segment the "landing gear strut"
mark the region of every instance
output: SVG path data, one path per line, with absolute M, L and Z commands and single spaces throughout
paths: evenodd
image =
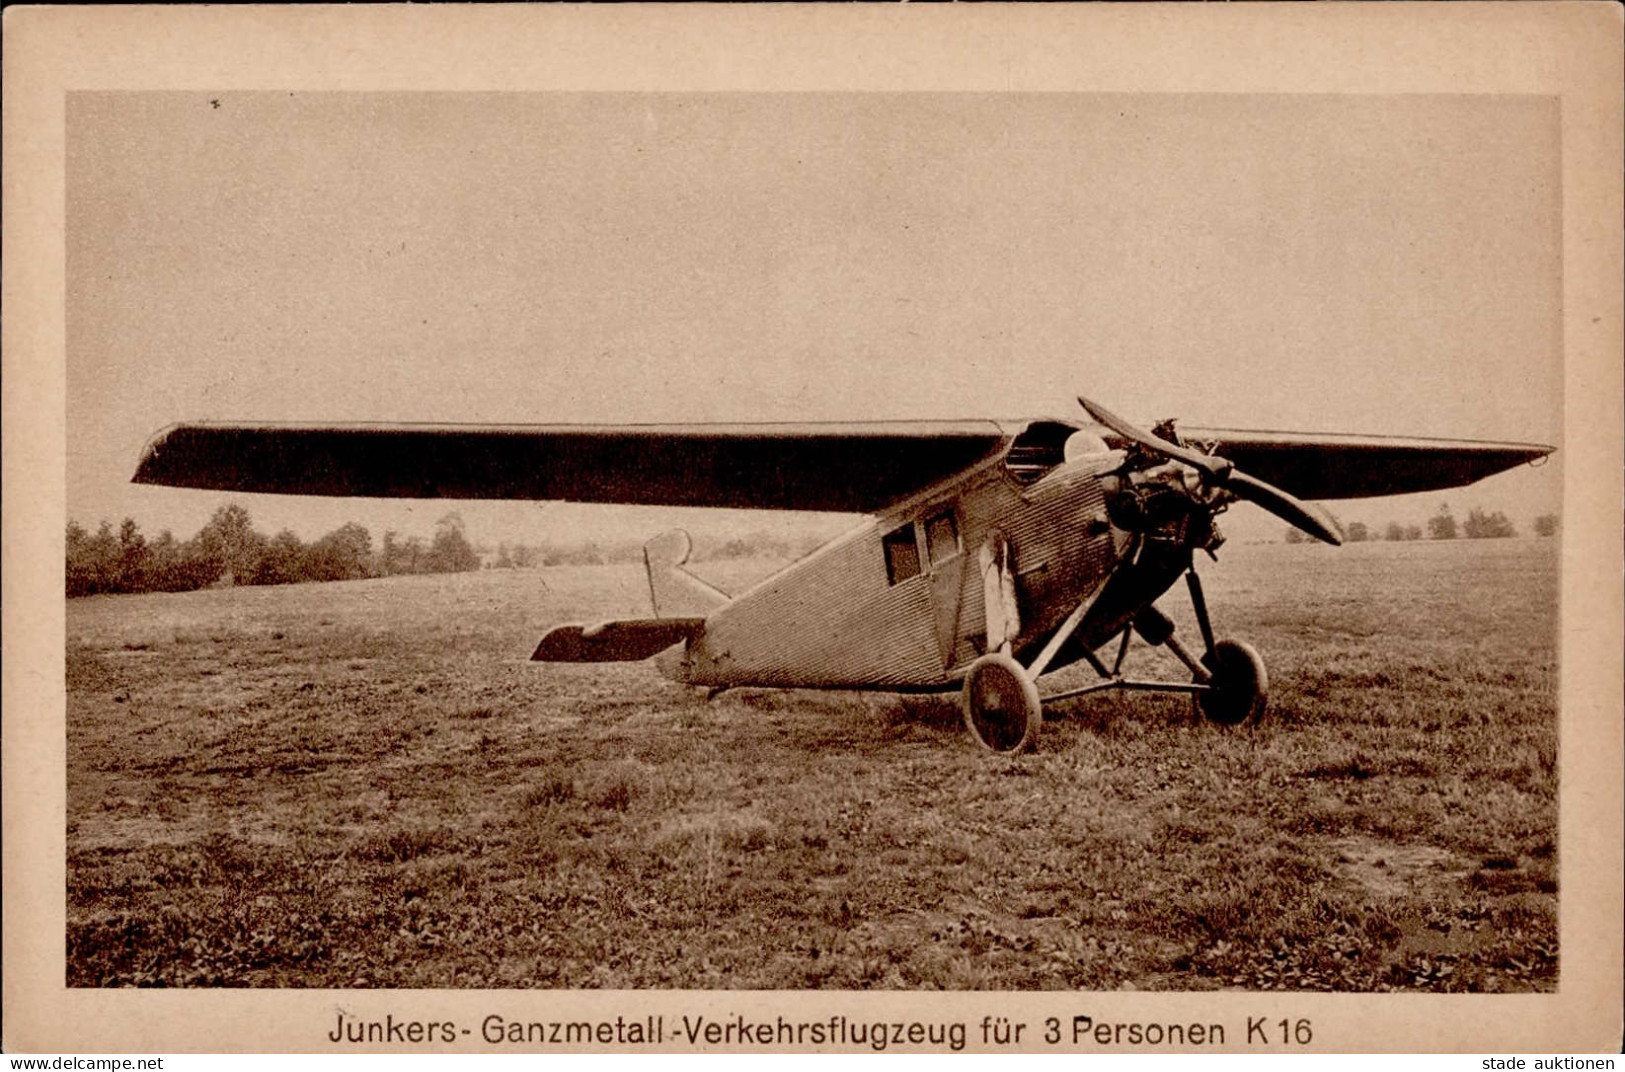
M 1186 578 L 1204 649 L 1199 657 L 1191 653 L 1175 634 L 1174 623 L 1153 606 L 1144 608 L 1122 627 L 1113 665 L 1109 669 L 1092 650 L 1082 654 L 1102 680 L 1040 698 L 1035 683 L 1088 616 L 1101 592 L 1083 600 L 1025 669 L 1005 650 L 992 651 L 972 664 L 965 678 L 963 698 L 966 725 L 974 739 L 989 751 L 1015 754 L 1031 747 L 1041 724 L 1043 704 L 1109 690 L 1188 693 L 1208 720 L 1221 725 L 1234 725 L 1261 718 L 1267 704 L 1268 677 L 1259 654 L 1245 642 L 1214 637 L 1199 576 L 1187 569 Z M 1122 668 L 1133 636 L 1137 631 L 1149 645 L 1164 647 L 1191 671 L 1191 682 L 1173 682 L 1125 677 Z
M 1174 692 L 1192 693 L 1198 707 L 1209 720 L 1222 725 L 1234 725 L 1261 717 L 1267 704 L 1268 679 L 1262 659 L 1250 645 L 1233 639 L 1215 640 L 1199 577 L 1194 570 L 1187 570 L 1186 579 L 1205 650 L 1199 658 L 1191 653 L 1175 633 L 1174 623 L 1154 607 L 1146 607 L 1122 630 L 1114 664 L 1109 670 L 1092 651 L 1083 655 L 1102 680 L 1096 683 L 1044 697 L 1044 704 L 1107 690 Z M 1126 678 L 1121 671 L 1133 634 L 1137 631 L 1149 645 L 1164 647 L 1191 671 L 1192 681 L 1188 683 Z

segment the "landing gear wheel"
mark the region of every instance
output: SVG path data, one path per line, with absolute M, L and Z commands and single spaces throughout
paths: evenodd
M 1216 644 L 1211 658 L 1206 660 L 1212 673 L 1211 690 L 1197 694 L 1199 706 L 1210 721 L 1223 725 L 1234 725 L 1261 718 L 1267 704 L 1268 682 L 1264 662 L 1250 645 L 1240 641 L 1224 640 Z
M 963 702 L 965 722 L 973 738 L 986 750 L 1001 754 L 1014 754 L 1030 749 L 1042 725 L 1042 709 L 1036 685 L 1013 658 L 1003 653 L 992 653 L 983 656 L 972 665 L 964 681 Z

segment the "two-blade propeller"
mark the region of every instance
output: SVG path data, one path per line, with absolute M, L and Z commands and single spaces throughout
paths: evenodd
M 1198 471 L 1204 482 L 1223 488 L 1239 499 L 1250 501 L 1306 533 L 1332 545 L 1342 544 L 1342 534 L 1336 521 L 1324 510 L 1298 499 L 1282 489 L 1237 470 L 1229 460 L 1172 443 L 1133 425 L 1088 399 L 1079 396 L 1078 402 L 1092 418 L 1112 431 L 1149 451 L 1182 463 Z

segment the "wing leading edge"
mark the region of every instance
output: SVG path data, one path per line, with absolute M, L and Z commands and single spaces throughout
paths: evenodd
M 164 429 L 146 448 L 133 480 L 140 483 L 246 492 L 393 498 L 509 499 L 874 513 L 998 453 L 1009 438 L 994 421 L 921 421 L 876 423 L 603 426 L 297 425 L 187 424 Z

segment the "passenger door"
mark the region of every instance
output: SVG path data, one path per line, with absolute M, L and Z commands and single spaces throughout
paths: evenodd
M 945 669 L 951 664 L 957 641 L 963 586 L 964 556 L 959 522 L 954 505 L 950 503 L 926 511 L 920 519 L 919 528 L 923 542 L 922 557 L 929 578 L 935 614 L 936 630 Z

